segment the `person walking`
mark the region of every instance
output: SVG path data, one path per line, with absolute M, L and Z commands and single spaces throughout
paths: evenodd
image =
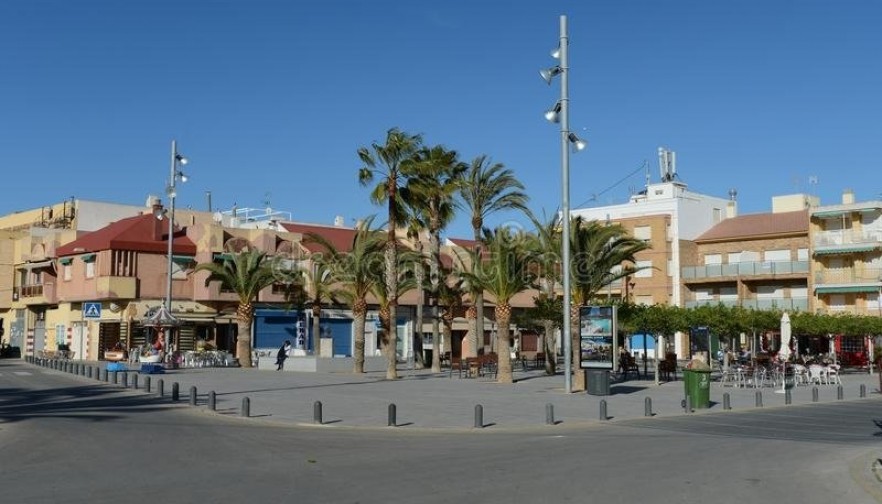
M 277 371 L 282 370 L 284 366 L 284 362 L 288 356 L 288 352 L 291 348 L 291 343 L 287 339 L 278 351 L 276 363 L 277 367 Z

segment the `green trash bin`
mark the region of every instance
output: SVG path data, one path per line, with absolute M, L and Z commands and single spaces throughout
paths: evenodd
M 711 369 L 705 362 L 696 359 L 689 362 L 686 366 L 683 373 L 684 378 L 685 394 L 689 398 L 693 408 L 698 409 L 709 408 L 710 404 L 710 381 Z

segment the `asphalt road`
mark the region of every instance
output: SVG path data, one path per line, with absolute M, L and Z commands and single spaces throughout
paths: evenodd
M 829 404 L 813 404 L 739 412 L 625 420 L 607 424 L 472 430 L 434 430 L 295 425 L 224 416 L 96 382 L 90 382 L 34 366 L 4 364 L 0 370 L 0 500 L 4 503 L 185 503 L 198 502 L 399 503 L 448 502 L 501 503 L 668 502 L 672 503 L 837 502 L 856 504 L 876 502 L 882 486 L 869 470 L 882 448 L 879 428 L 872 420 L 882 419 L 882 402 L 878 398 Z

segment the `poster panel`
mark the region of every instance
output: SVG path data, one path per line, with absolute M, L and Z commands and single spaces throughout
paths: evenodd
M 617 353 L 617 334 L 616 306 L 587 306 L 580 309 L 580 334 L 579 357 L 580 367 L 586 369 L 604 369 L 611 370 L 615 368 Z

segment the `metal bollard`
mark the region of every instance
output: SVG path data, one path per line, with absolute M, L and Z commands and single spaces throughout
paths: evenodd
M 483 413 L 483 406 L 479 404 L 475 406 L 474 413 L 474 428 L 484 428 Z
M 112 374 L 112 383 L 114 384 L 118 384 L 118 373 L 117 371 L 113 371 Z
M 157 395 L 160 397 L 164 397 L 164 380 L 162 379 L 158 379 L 157 382 Z
M 191 386 L 189 390 L 189 405 L 192 406 L 196 406 L 197 404 L 197 389 L 195 386 Z
M 842 385 L 839 385 L 837 388 L 837 400 L 841 400 L 844 399 L 844 390 Z
M 792 402 L 792 398 L 791 391 L 789 390 L 785 390 L 785 405 L 790 405 Z
M 241 411 L 240 415 L 243 417 L 249 417 L 250 415 L 250 399 L 247 397 L 242 398 Z
M 653 416 L 652 409 L 652 401 L 650 397 L 646 397 L 644 401 L 644 416 L 648 417 L 652 417 Z
M 99 381 L 102 379 L 101 376 L 101 368 L 96 366 L 95 369 L 95 379 Z
M 388 404 L 387 426 L 393 427 L 397 426 L 397 406 L 393 403 Z
M 174 382 L 172 385 L 172 401 L 177 402 L 179 399 L 179 386 L 178 382 Z
M 812 390 L 812 402 L 818 402 L 819 400 L 819 392 L 817 387 L 813 387 Z
M 859 393 L 859 397 L 861 398 L 865 398 L 866 396 L 866 386 L 865 384 L 861 384 L 860 386 Z
M 93 367 L 89 366 L 87 368 L 87 375 L 89 379 L 93 378 Z
M 133 374 L 132 381 L 132 388 L 136 390 L 139 388 L 139 375 L 137 374 Z
M 107 370 L 106 369 L 102 369 L 101 372 L 102 377 L 102 381 L 107 382 L 109 382 L 110 376 Z
M 210 391 L 208 397 L 208 406 L 211 411 L 215 411 L 216 409 L 216 394 L 214 391 Z
M 756 397 L 755 402 L 756 407 L 763 407 L 763 403 L 762 392 L 757 391 L 756 393 Z
M 605 421 L 609 419 L 607 412 L 607 404 L 606 400 L 600 400 L 599 407 L 599 418 L 601 421 Z
M 314 423 L 321 425 L 323 424 L 323 418 L 322 403 L 319 401 L 315 401 L 314 406 Z
M 731 410 L 731 407 L 730 394 L 727 392 L 723 394 L 723 409 L 726 410 Z
M 691 400 L 691 397 L 687 395 L 684 402 L 684 408 L 686 413 L 689 414 L 693 412 Z
M 123 388 L 128 388 L 128 373 L 124 372 L 122 374 L 122 384 Z
M 145 376 L 145 390 L 147 393 L 151 393 L 152 391 L 151 377 L 149 376 Z
M 555 425 L 554 414 L 554 409 L 553 404 L 547 402 L 545 409 L 546 415 L 546 419 L 545 421 L 546 425 Z

